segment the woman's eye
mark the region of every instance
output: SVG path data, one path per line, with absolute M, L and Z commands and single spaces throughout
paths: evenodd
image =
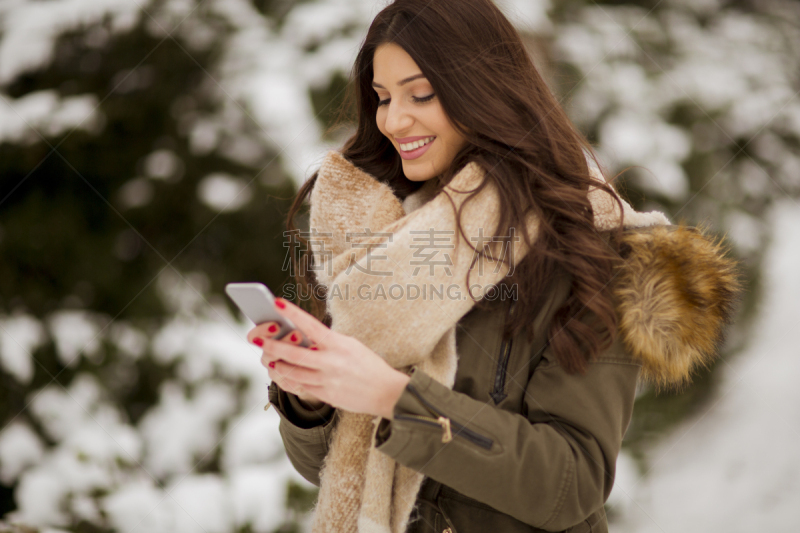
M 418 98 L 416 97 L 412 97 L 412 100 L 416 103 L 422 103 L 427 102 L 433 99 L 435 95 L 435 93 L 432 94 L 424 97 Z
M 431 100 L 435 97 L 435 93 L 424 97 L 417 98 L 419 97 L 412 97 L 412 101 L 416 103 L 423 103 L 427 102 Z M 385 105 L 389 103 L 391 99 L 388 98 L 383 100 L 379 100 L 378 105 L 379 107 Z

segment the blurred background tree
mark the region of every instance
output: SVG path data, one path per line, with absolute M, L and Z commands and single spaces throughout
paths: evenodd
M 383 4 L 364 0 L 164 0 L 121 2 L 112 0 L 17 0 L 0 4 L 0 316 L 0 516 L 37 526 L 79 531 L 302 531 L 315 490 L 290 469 L 277 434 L 275 413 L 263 414 L 267 376 L 243 338 L 249 327 L 222 295 L 228 281 L 259 280 L 280 291 L 289 281 L 283 219 L 296 189 L 350 130 L 329 130 L 367 25 Z M 777 199 L 800 194 L 799 9 L 792 1 L 566 1 L 497 0 L 523 34 L 536 63 L 580 129 L 594 142 L 611 176 L 636 165 L 620 177 L 620 187 L 638 209 L 662 209 L 672 217 L 726 235 L 746 269 L 750 291 L 724 351 L 726 359 L 742 348 L 757 299 L 762 255 L 768 243 L 765 215 Z M 641 391 L 624 447 L 645 472 L 648 446 L 713 395 L 717 363 L 680 396 Z

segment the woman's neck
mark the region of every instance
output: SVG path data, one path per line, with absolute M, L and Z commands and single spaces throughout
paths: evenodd
M 406 197 L 406 199 L 402 202 L 404 210 L 407 214 L 417 209 L 426 203 L 434 197 L 434 192 L 437 186 L 438 178 L 434 177 L 424 182 L 417 190 Z

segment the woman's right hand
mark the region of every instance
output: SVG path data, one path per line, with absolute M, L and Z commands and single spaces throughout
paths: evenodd
M 296 395 L 301 401 L 303 405 L 312 410 L 321 407 L 324 403 L 313 395 L 305 391 L 301 385 L 285 376 L 275 375 L 270 371 L 270 376 L 282 390 Z M 246 335 L 254 344 L 259 345 L 260 337 L 271 338 L 278 334 L 280 330 L 280 325 L 275 322 L 267 322 L 257 326 Z M 302 342 L 302 334 L 296 330 L 290 332 L 279 340 L 280 341 L 298 345 Z M 262 364 L 270 369 L 269 363 L 273 363 L 273 359 L 267 353 L 262 358 Z M 308 349 L 317 349 L 313 343 Z

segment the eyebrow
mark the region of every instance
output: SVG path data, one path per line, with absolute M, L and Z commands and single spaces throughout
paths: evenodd
M 402 80 L 397 85 L 401 86 L 414 80 L 421 78 L 425 78 L 425 74 L 419 73 L 414 75 L 413 75 Z M 372 87 L 376 87 L 378 88 L 385 89 L 386 88 L 374 81 L 372 83 Z

